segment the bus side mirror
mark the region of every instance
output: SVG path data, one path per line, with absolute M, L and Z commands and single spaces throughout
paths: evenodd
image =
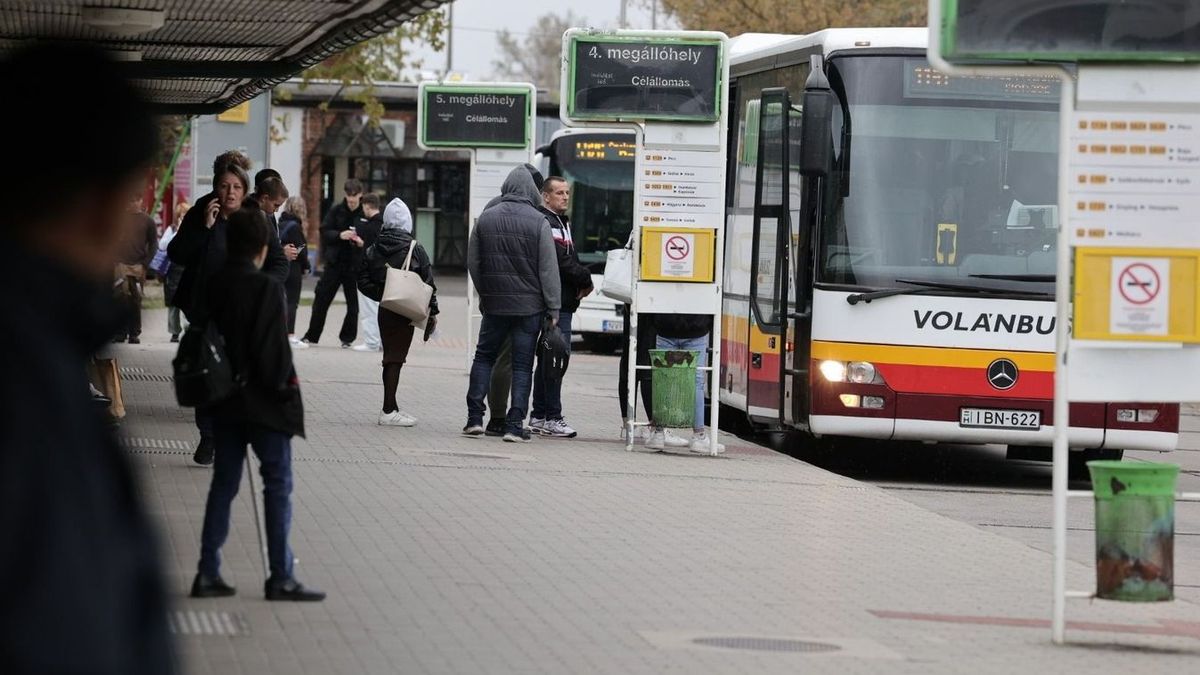
M 827 178 L 832 171 L 833 157 L 832 134 L 832 118 L 836 100 L 824 73 L 820 57 L 814 56 L 812 69 L 806 82 L 802 100 L 802 108 L 800 156 L 796 167 L 802 176 Z

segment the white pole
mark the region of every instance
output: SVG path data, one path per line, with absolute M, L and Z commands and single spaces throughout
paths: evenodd
M 641 249 L 640 214 L 641 207 L 635 198 L 633 222 L 631 232 L 632 256 L 632 289 L 629 316 L 629 328 L 630 340 L 626 348 L 629 352 L 627 356 L 627 391 L 626 451 L 632 451 L 637 416 L 636 407 L 637 394 L 639 389 L 637 362 L 638 348 L 637 330 L 638 326 L 638 281 L 640 277 L 640 253 Z M 632 124 L 635 134 L 635 148 L 643 148 L 643 129 L 641 124 Z M 640 175 L 644 152 L 635 152 L 634 176 Z M 646 407 L 651 408 L 653 402 L 647 402 Z M 648 347 L 653 350 L 654 345 Z
M 1054 424 L 1053 459 L 1053 536 L 1055 549 L 1053 567 L 1052 639 L 1054 643 L 1061 644 L 1065 641 L 1066 559 L 1066 520 L 1069 438 L 1069 408 L 1067 386 L 1067 349 L 1070 338 L 1071 255 L 1068 236 L 1069 202 L 1068 182 L 1069 174 L 1069 139 L 1072 129 L 1076 87 L 1073 75 L 1062 68 L 1005 66 L 960 67 L 947 62 L 941 54 L 942 0 L 930 0 L 928 7 L 929 25 L 928 59 L 935 68 L 948 74 L 975 76 L 1057 76 L 1061 82 L 1060 115 L 1060 151 L 1058 173 L 1059 228 L 1057 233 L 1056 302 L 1056 337 L 1053 410 Z
M 1063 77 L 1060 110 L 1060 148 L 1058 174 L 1059 227 L 1057 237 L 1056 314 L 1056 342 L 1053 413 L 1054 419 L 1053 468 L 1053 535 L 1055 551 L 1053 569 L 1053 607 L 1052 636 L 1054 644 L 1063 644 L 1065 638 L 1067 499 L 1069 463 L 1069 402 L 1067 386 L 1068 362 L 1067 353 L 1070 340 L 1071 274 L 1071 253 L 1069 239 L 1069 201 L 1068 180 L 1070 168 L 1070 154 L 1065 151 L 1072 131 L 1075 105 L 1075 81 L 1069 77 Z

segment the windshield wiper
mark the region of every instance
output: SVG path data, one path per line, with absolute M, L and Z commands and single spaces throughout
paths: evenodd
M 972 274 L 967 276 L 973 278 L 1010 281 L 1027 282 L 1036 282 L 1053 283 L 1056 279 L 1056 275 L 1052 274 Z
M 1052 294 L 1046 292 L 978 286 L 952 283 L 897 279 L 897 283 L 910 284 L 921 288 L 897 288 L 885 289 L 849 295 L 845 298 L 848 304 L 855 305 L 861 302 L 869 303 L 875 299 L 910 294 L 918 294 L 927 293 L 938 290 L 946 290 L 982 294 L 1017 295 L 1045 297 Z

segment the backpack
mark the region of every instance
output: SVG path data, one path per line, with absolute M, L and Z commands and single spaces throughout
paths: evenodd
M 212 320 L 191 324 L 181 339 L 177 353 L 172 363 L 177 401 L 180 406 L 202 408 L 210 406 L 230 398 L 237 391 L 237 383 L 227 353 L 224 340 Z

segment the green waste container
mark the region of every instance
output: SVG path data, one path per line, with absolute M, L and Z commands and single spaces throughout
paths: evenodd
M 1180 467 L 1168 464 L 1114 461 L 1092 461 L 1087 463 L 1092 480 L 1095 499 L 1097 598 L 1135 602 L 1169 601 L 1173 599 L 1173 549 L 1175 484 Z
M 662 427 L 681 428 L 693 428 L 695 412 L 696 371 L 701 352 L 686 350 L 649 350 L 652 372 L 652 408 L 655 424 Z

